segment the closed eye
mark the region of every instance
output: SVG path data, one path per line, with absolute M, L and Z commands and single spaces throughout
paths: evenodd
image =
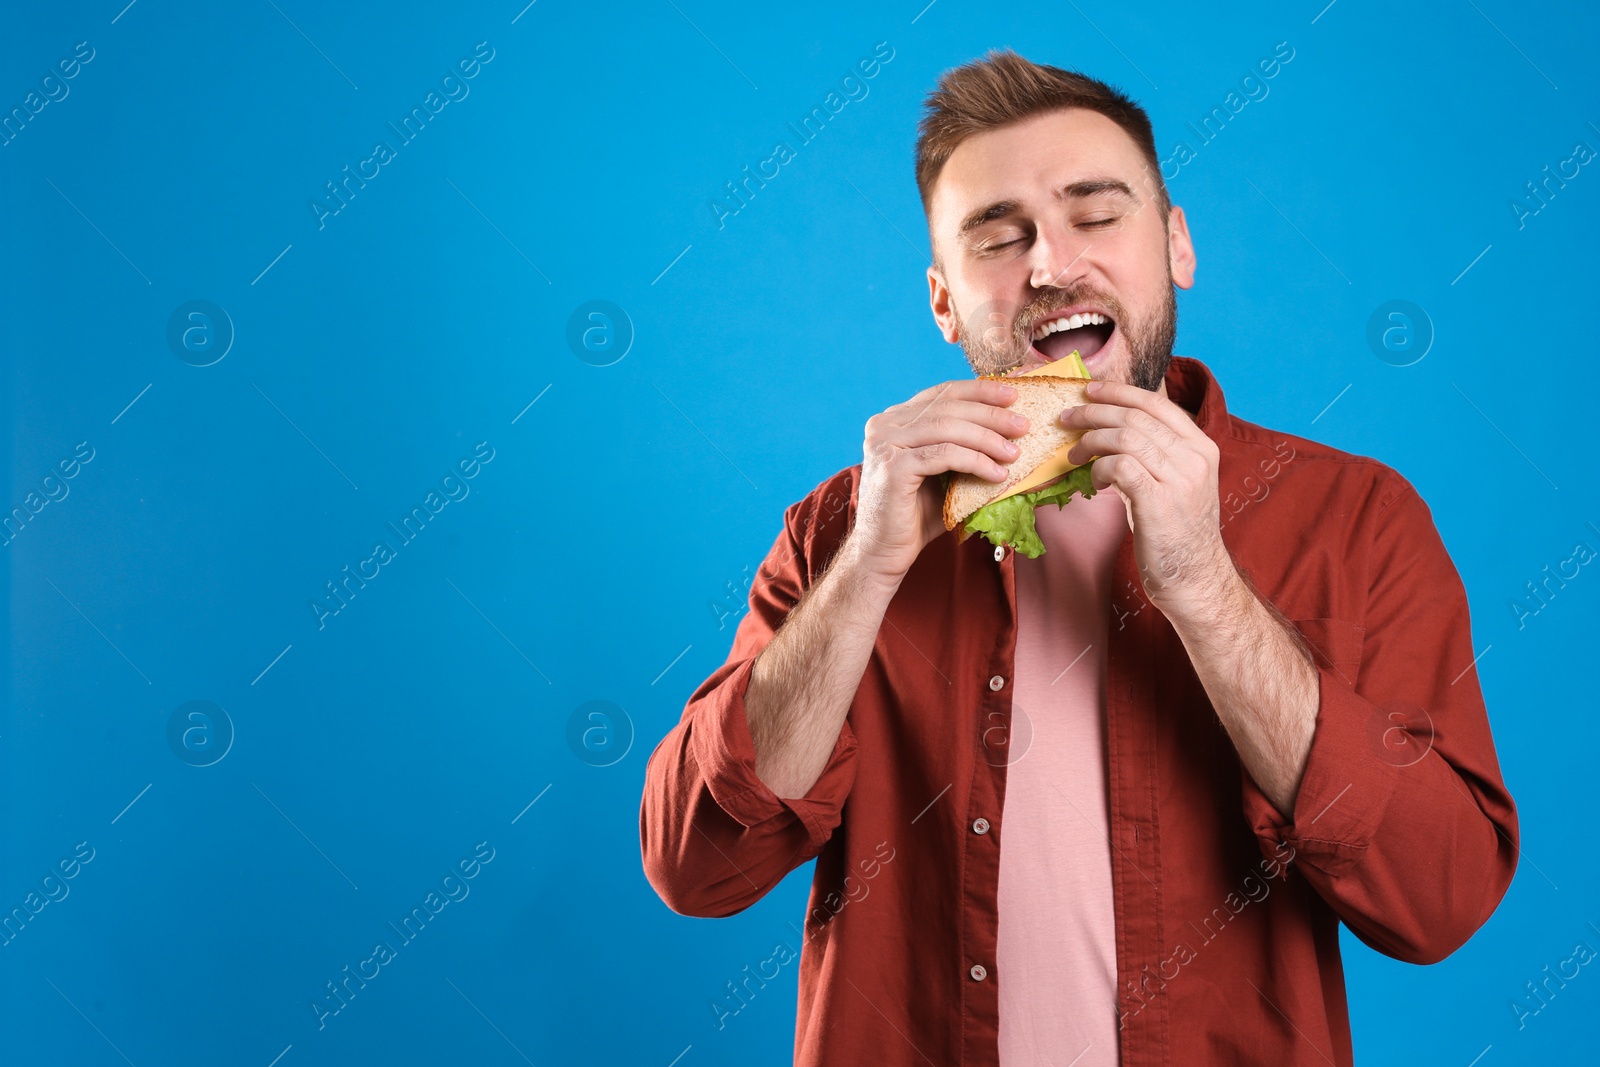
M 1023 243 L 1027 238 L 1018 237 L 1010 240 L 985 245 L 975 250 L 980 254 L 994 252 L 1016 244 Z
M 1012 246 L 1028 241 L 1028 236 L 1019 236 L 1008 240 L 995 242 L 982 245 L 974 249 L 975 253 L 979 255 L 993 254 Z M 1098 230 L 1109 228 L 1117 225 L 1123 220 L 1119 214 L 1100 218 L 1085 220 L 1076 224 L 1081 228 Z

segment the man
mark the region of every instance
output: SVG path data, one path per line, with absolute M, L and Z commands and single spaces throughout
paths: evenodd
M 1022 432 L 1002 376 L 937 384 L 867 422 L 863 463 L 839 472 L 787 511 L 724 666 L 703 683 L 650 759 L 640 820 L 645 871 L 664 901 L 683 914 L 724 917 L 752 904 L 802 861 L 817 857 L 800 965 L 796 1063 L 808 1065 L 1348 1064 L 1353 1061 L 1338 941 L 1339 921 L 1374 949 L 1410 963 L 1436 963 L 1462 945 L 1496 908 L 1516 869 L 1516 809 L 1501 779 L 1479 686 L 1464 590 L 1421 498 L 1389 467 L 1231 416 L 1208 368 L 1173 354 L 1176 288 L 1192 286 L 1196 261 L 1182 208 L 1169 205 L 1146 114 L 1103 83 L 1002 52 L 945 74 L 921 123 L 916 169 L 936 260 L 928 273 L 933 317 L 981 375 L 1026 370 L 1080 350 L 1098 386 L 1062 422 L 1087 431 L 1069 458 L 1092 463 L 1095 496 L 1036 512 L 1046 554 L 1029 560 L 944 531 L 940 473 L 958 470 L 1000 482 Z M 764 978 L 752 973 L 711 1005 L 719 1025 Z

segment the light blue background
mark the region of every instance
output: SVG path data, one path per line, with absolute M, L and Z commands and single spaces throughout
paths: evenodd
M 726 653 L 736 619 L 716 610 L 770 546 L 785 506 L 859 456 L 867 416 L 968 370 L 926 311 L 926 237 L 910 166 L 919 102 L 941 71 L 1000 45 L 1111 80 L 1147 105 L 1164 155 L 1282 40 L 1295 57 L 1171 183 L 1199 249 L 1198 285 L 1181 297 L 1179 352 L 1206 360 L 1240 416 L 1384 460 L 1426 498 L 1470 594 L 1483 686 L 1526 847 L 1514 886 L 1489 925 L 1445 963 L 1418 969 L 1344 939 L 1357 1061 L 1498 1065 L 1594 1054 L 1600 979 L 1589 966 L 1519 1032 L 1509 1002 L 1583 940 L 1600 950 L 1595 824 L 1596 573 L 1590 564 L 1519 630 L 1511 602 L 1580 541 L 1600 550 L 1590 369 L 1599 169 L 1590 163 L 1520 228 L 1509 203 L 1581 141 L 1600 149 L 1593 7 L 1476 2 L 1194 5 L 908 3 L 760 8 L 705 0 L 371 5 L 346 11 L 295 0 L 228 5 L 118 0 L 13 10 L 0 43 L 0 108 L 8 112 L 85 39 L 95 56 L 0 152 L 8 507 L 86 440 L 96 456 L 7 548 L 9 681 L 0 747 L 0 907 L 9 911 L 81 840 L 96 856 L 0 954 L 0 1010 L 9 1061 L 89 1064 L 398 1062 L 732 1064 L 788 1062 L 794 1025 L 794 967 L 719 1031 L 706 1004 L 746 964 L 765 958 L 803 907 L 809 864 L 748 912 L 720 922 L 677 917 L 656 899 L 640 872 L 637 819 L 645 757 Z M 308 604 L 482 440 L 496 451 L 469 489 L 320 631 Z M 496 850 L 469 888 L 320 1032 L 309 1004 L 482 840 Z M 721 230 L 708 204 L 883 41 L 895 52 L 869 87 Z M 495 58 L 320 231 L 308 203 L 484 40 Z M 224 360 L 196 369 L 167 348 L 168 316 L 194 298 L 224 307 L 238 335 Z M 595 368 L 567 348 L 568 315 L 595 298 L 624 308 L 637 337 L 621 362 Z M 1420 363 L 1391 367 L 1366 344 L 1368 316 L 1392 298 L 1422 306 L 1437 336 Z M 224 707 L 237 736 L 220 763 L 193 768 L 167 746 L 167 719 L 191 699 Z M 591 699 L 625 708 L 636 737 L 614 766 L 587 766 L 567 743 L 568 717 Z

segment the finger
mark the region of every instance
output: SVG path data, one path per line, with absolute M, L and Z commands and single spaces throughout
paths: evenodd
M 1091 457 L 1105 457 L 1115 455 L 1133 456 L 1157 481 L 1166 481 L 1176 468 L 1171 455 L 1151 441 L 1149 437 L 1132 427 L 1120 426 L 1092 430 L 1084 434 L 1068 453 L 1068 459 L 1074 462 L 1087 463 Z
M 942 418 L 957 419 L 983 426 L 995 432 L 1015 437 L 1026 433 L 1031 424 L 1027 418 L 1005 407 L 977 401 L 944 399 L 934 404 L 908 423 L 928 422 Z
M 916 394 L 905 406 L 912 419 L 938 400 L 953 400 L 970 401 L 1003 406 L 1008 405 L 1015 400 L 1017 393 L 1014 387 L 996 379 L 960 379 L 929 387 Z
M 982 452 L 948 441 L 940 441 L 917 447 L 898 450 L 890 464 L 901 472 L 926 478 L 949 471 L 967 473 L 989 481 L 1002 482 L 1009 477 L 1009 469 Z
M 1019 446 L 996 431 L 963 419 L 945 416 L 936 416 L 914 422 L 906 426 L 890 429 L 883 438 L 890 447 L 900 449 L 916 449 L 942 443 L 952 443 L 985 453 L 998 462 L 1009 463 L 1021 452 Z
M 1133 456 L 1118 453 L 1102 456 L 1096 459 L 1091 469 L 1091 482 L 1097 491 L 1113 484 L 1133 506 L 1143 500 L 1156 483 L 1149 471 Z
M 1141 431 L 1165 449 L 1193 439 L 1189 436 L 1175 432 L 1167 422 L 1143 409 L 1106 403 L 1089 403 L 1065 409 L 1058 418 L 1061 424 L 1069 428 L 1089 429 L 1103 427 L 1130 427 Z
M 1187 439 L 1205 435 L 1191 416 L 1170 399 L 1154 392 L 1121 382 L 1099 381 L 1093 383 L 1089 396 L 1099 403 L 1140 410 L 1152 416 L 1180 437 Z
M 1121 428 L 1133 433 L 1142 434 L 1161 455 L 1170 457 L 1203 452 L 1211 440 L 1202 433 L 1198 439 L 1185 437 L 1174 433 L 1168 425 L 1143 410 L 1107 404 L 1091 404 L 1069 409 L 1060 416 L 1061 424 L 1070 429 L 1077 428 L 1089 431 L 1100 428 Z M 1093 452 L 1080 452 L 1084 462 Z

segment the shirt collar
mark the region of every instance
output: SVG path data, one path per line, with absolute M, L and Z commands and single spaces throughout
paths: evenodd
M 1174 355 L 1169 364 L 1164 379 L 1169 398 L 1193 415 L 1202 431 L 1215 440 L 1226 436 L 1228 415 L 1221 387 L 1209 369 L 1199 359 Z

